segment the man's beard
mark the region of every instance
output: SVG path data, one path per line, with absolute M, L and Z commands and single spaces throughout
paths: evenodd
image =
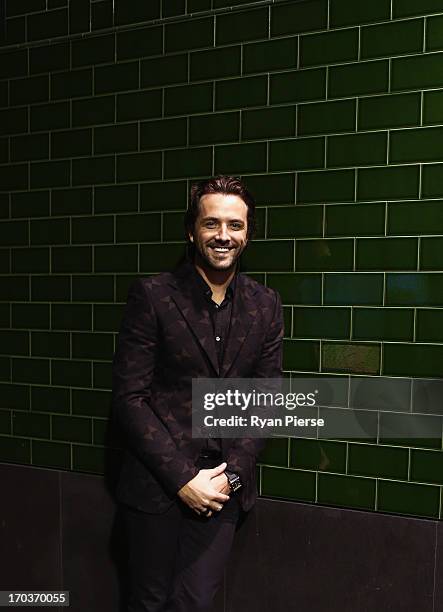
M 246 245 L 233 247 L 235 248 L 234 255 L 230 257 L 223 258 L 214 261 L 210 256 L 209 251 L 213 246 L 218 246 L 223 247 L 223 245 L 216 245 L 206 246 L 206 249 L 201 248 L 199 244 L 194 243 L 195 249 L 195 256 L 206 266 L 215 271 L 230 271 L 236 267 L 242 253 L 246 247 Z

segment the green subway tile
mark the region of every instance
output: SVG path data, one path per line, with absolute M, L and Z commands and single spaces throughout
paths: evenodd
M 173 181 L 171 182 L 160 182 L 146 183 L 141 185 L 140 198 L 140 211 L 146 211 L 155 210 L 159 211 L 166 210 L 184 210 L 186 206 L 187 196 L 187 186 L 186 181 Z
M 1 434 L 11 435 L 11 412 L 9 411 L 4 410 L 0 410 L 0 430 Z
M 239 131 L 240 115 L 237 111 L 232 113 L 215 113 L 208 115 L 202 115 L 190 118 L 189 129 L 190 137 L 190 145 L 207 144 L 237 141 L 239 140 Z M 184 129 L 184 133 L 183 144 L 185 144 L 186 136 L 186 130 Z
M 319 362 L 320 364 L 319 355 L 320 349 L 319 342 L 300 340 L 289 340 L 287 339 L 283 341 L 283 369 L 287 370 L 311 372 L 319 372 Z
M 7 109 L 0 111 L 0 135 L 17 134 L 27 132 L 27 128 L 28 116 L 26 108 L 18 108 L 16 109 Z M 31 125 L 32 123 L 32 116 L 31 118 Z
M 66 388 L 57 388 L 49 386 L 44 387 L 34 386 L 31 389 L 31 408 L 33 412 L 38 411 L 43 412 L 66 413 L 70 413 L 70 389 Z
M 0 249 L 0 267 L 1 273 L 9 274 L 11 272 L 10 265 L 10 253 L 9 249 Z
M 316 240 L 301 240 L 296 242 L 296 269 L 300 271 L 315 271 L 338 270 L 352 270 L 353 266 L 353 259 L 354 245 L 353 240 L 349 239 L 342 240 L 338 239 L 329 240 L 321 239 Z
M 139 62 L 128 62 L 120 64 L 116 64 L 95 68 L 94 75 L 94 93 L 97 94 L 117 92 L 139 88 Z
M 70 117 L 70 108 L 68 102 L 49 104 L 35 106 L 31 108 L 30 123 L 30 127 L 31 131 L 44 131 L 69 127 Z
M 32 440 L 32 465 L 59 469 L 70 470 L 71 468 L 71 450 L 69 444 L 60 444 L 52 442 L 47 442 Z
M 261 8 L 254 10 L 216 15 L 216 44 L 221 45 L 257 39 L 267 38 L 268 34 L 268 8 Z
M 334 372 L 353 373 L 372 375 L 380 374 L 380 346 L 375 344 L 328 343 L 324 342 L 322 346 L 322 371 Z
M 242 140 L 270 138 L 275 138 L 295 135 L 296 113 L 296 108 L 292 106 L 290 107 L 283 107 L 267 109 L 244 111 L 242 115 Z
M 49 384 L 50 372 L 49 373 L 50 362 L 48 359 L 26 358 L 12 358 L 12 378 L 13 382 L 22 383 L 26 383 Z
M 191 176 L 198 177 L 200 176 L 205 177 L 211 175 L 212 163 L 212 152 L 211 148 L 205 148 L 182 149 L 165 151 L 164 157 L 165 168 L 164 172 L 165 178 L 170 178 L 187 177 Z M 181 204 L 177 203 L 177 208 L 182 208 Z
M 357 189 L 357 198 L 364 200 L 407 199 L 413 198 L 418 196 L 419 184 L 419 166 L 392 166 L 387 168 L 368 168 L 356 170 L 358 174 L 357 179 L 358 186 Z
M 214 36 L 214 22 L 212 17 L 201 19 L 194 19 L 181 22 L 166 24 L 165 29 L 165 52 L 169 53 L 213 46 Z
M 175 119 L 164 119 L 156 121 L 151 121 L 142 123 L 140 129 L 140 145 L 141 149 L 161 149 L 171 147 L 186 146 L 187 142 L 187 122 L 186 118 L 179 118 Z M 124 125 L 120 127 L 124 130 L 128 126 Z
M 89 446 L 81 446 L 73 445 L 73 469 L 76 471 L 87 472 L 97 474 L 103 474 L 105 471 L 106 462 L 105 461 L 105 453 L 104 449 L 96 448 Z
M 47 332 L 38 331 L 38 332 L 31 332 L 31 355 L 35 357 L 64 358 L 68 358 L 70 353 L 70 337 L 68 333 L 54 332 L 55 331 Z
M 188 77 L 188 54 L 175 55 L 150 59 L 141 62 L 141 87 L 149 87 L 157 85 L 162 85 L 186 82 Z
M 408 479 L 408 450 L 403 448 L 392 448 L 381 446 L 361 444 L 349 444 L 348 469 L 350 474 L 388 478 Z
M 63 36 L 68 34 L 68 13 L 66 9 L 62 8 L 63 9 L 48 11 L 41 13 L 37 13 L 28 15 L 27 22 L 27 37 L 29 41 L 33 41 L 58 37 L 59 36 Z
M 355 100 L 346 100 L 344 101 L 322 102 L 314 104 L 303 104 L 299 106 L 298 125 L 298 131 L 299 135 L 304 135 L 345 132 L 350 131 L 355 131 L 355 123 L 356 107 Z
M 40 220 L 30 220 L 30 240 L 31 244 L 43 244 L 47 245 L 66 244 L 70 242 L 70 226 L 69 219 L 44 219 Z
M 321 301 L 321 274 L 301 274 L 268 274 L 268 285 L 278 291 L 284 304 L 288 304 L 292 303 L 297 304 L 319 304 Z
M 92 272 L 92 249 L 90 246 L 84 247 L 77 247 L 70 246 L 66 247 L 53 247 L 51 250 L 51 271 L 55 273 Z
M 293 337 L 302 338 L 325 338 L 338 339 L 349 338 L 350 334 L 350 309 L 340 308 L 302 308 L 298 307 L 293 309 Z
M 213 8 L 215 9 L 217 8 L 239 6 L 243 4 L 248 4 L 250 0 L 237 0 L 234 2 L 231 0 L 214 0 L 213 4 Z
M 0 327 L 11 327 L 11 324 L 10 311 L 12 307 L 10 308 L 10 305 L 6 303 L 1 303 L 0 306 Z M 12 324 L 12 327 L 18 327 L 16 326 Z
M 49 76 L 46 75 L 42 76 L 27 77 L 10 81 L 10 105 L 18 105 L 42 102 L 47 102 L 49 99 Z
M 427 273 L 417 273 L 415 274 L 391 274 L 387 275 L 386 286 L 386 299 L 387 303 L 392 305 L 425 306 L 443 306 L 443 290 L 442 279 L 439 274 Z
M 272 7 L 271 12 L 271 35 L 276 36 L 293 33 L 322 29 L 327 26 L 327 2 L 324 0 L 311 0 L 313 1 L 298 3 L 287 3 L 277 6 Z
M 305 501 L 315 501 L 315 473 L 295 470 L 291 469 L 283 469 L 279 468 L 263 467 L 262 472 L 261 494 L 265 496 Z
M 426 234 L 443 233 L 443 210 L 442 201 L 428 201 L 422 200 L 415 202 L 408 202 L 390 203 L 388 206 L 388 233 L 393 234 L 403 235 L 406 234 Z
M 29 355 L 29 335 L 27 331 L 5 330 L 0 330 L 0 354 L 7 355 L 20 355 L 25 356 Z
M 73 414 L 100 417 L 108 417 L 110 412 L 110 394 L 106 392 L 93 390 L 89 390 L 73 389 L 72 394 L 72 410 Z
M 71 50 L 71 60 L 73 68 L 113 62 L 115 55 L 115 38 L 113 34 L 108 34 L 103 36 L 96 36 L 78 39 L 72 41 Z
M 349 273 L 347 274 L 329 274 L 325 275 L 324 296 L 325 304 L 338 305 L 349 305 L 354 304 L 359 305 L 382 304 L 383 296 L 383 274 L 355 273 Z
M 88 443 L 92 442 L 92 424 L 90 419 L 71 416 L 52 416 L 52 439 L 70 442 L 83 442 Z
M 2 291 L 2 299 L 6 300 L 23 301 L 29 300 L 29 279 L 25 277 L 5 277 L 1 279 Z
M 47 45 L 34 47 L 29 49 L 29 66 L 31 74 L 42 73 L 60 70 L 65 70 L 69 68 L 70 64 L 70 48 L 69 43 L 65 42 L 59 43 L 51 43 Z
M 2 246 L 24 245 L 28 245 L 28 239 L 29 223 L 26 221 L 9 221 L 8 220 L 0 222 L 0 239 Z
M 72 276 L 72 300 L 81 302 L 88 301 L 100 302 L 105 301 L 114 301 L 114 278 L 107 275 L 90 275 L 86 276 Z M 91 325 L 88 322 L 88 327 Z
M 42 438 L 50 438 L 50 419 L 49 415 L 27 413 L 23 412 L 15 412 L 12 414 L 13 430 L 14 436 L 24 436 Z
M 440 451 L 428 451 L 412 449 L 411 452 L 411 480 L 418 482 L 422 482 L 439 484 L 443 484 L 443 453 Z
M 115 101 L 114 96 L 101 96 L 101 97 L 81 99 L 81 100 L 72 100 L 72 123 L 73 127 L 93 125 L 104 123 L 114 123 L 115 109 L 114 111 Z
M 368 165 L 377 165 L 386 163 L 387 136 L 387 132 L 375 132 L 373 133 L 356 134 L 348 135 L 332 136 L 327 138 L 327 165 L 330 167 L 351 166 Z
M 5 437 L 7 436 L 0 436 L 0 459 L 1 461 L 25 464 L 30 464 L 30 441 L 25 439 Z
M 74 359 L 112 360 L 114 349 L 113 334 L 95 333 L 74 333 L 72 336 L 72 355 Z
M 37 277 L 31 277 L 31 297 L 32 301 L 70 301 L 70 278 L 67 276 L 39 276 Z
M 64 99 L 87 96 L 92 94 L 92 69 L 84 69 L 82 70 L 78 70 L 53 74 L 51 81 L 51 97 L 53 100 Z
M 325 233 L 329 236 L 352 236 L 384 234 L 385 222 L 385 203 L 375 203 L 367 204 L 359 203 L 353 204 L 327 206 L 325 212 L 326 220 Z
M 271 104 L 290 102 L 301 102 L 311 100 L 321 100 L 325 98 L 326 94 L 326 71 L 324 68 L 314 69 L 300 70 L 275 74 L 270 74 L 270 98 Z
M 362 270 L 413 270 L 417 268 L 417 239 L 409 238 L 362 238 L 357 241 L 356 256 L 356 268 Z
M 93 422 L 93 441 L 94 445 L 108 445 L 113 443 L 112 436 L 113 432 L 107 420 L 101 419 L 94 419 Z
M 374 479 L 347 476 L 335 475 L 324 473 L 320 473 L 318 483 L 318 501 L 324 504 L 366 509 L 375 509 L 375 500 L 376 484 Z
M 141 3 L 136 0 L 115 0 L 115 17 L 116 25 L 134 24 L 135 23 L 148 21 L 160 18 L 160 4 L 159 0 L 155 0 L 145 3 L 146 2 Z
M 27 385 L 16 385 L 4 383 L 0 384 L 1 396 L 1 404 L 2 408 L 24 410 L 29 410 L 30 406 L 30 387 Z
M 114 156 L 107 156 L 105 157 L 87 157 L 79 159 L 74 159 L 72 162 L 72 183 L 74 186 L 87 185 L 93 185 L 101 183 L 114 182 L 114 167 L 115 161 Z
M 338 442 L 327 441 L 299 438 L 301 439 L 291 439 L 291 454 L 290 463 L 291 467 L 330 472 L 344 472 L 346 468 L 346 444 Z
M 379 433 L 380 441 L 385 444 L 393 444 L 398 446 L 432 448 L 441 449 L 441 417 L 436 415 L 429 415 L 411 414 L 407 412 L 379 412 Z
M 426 32 L 426 51 L 443 50 L 442 39 L 442 31 L 443 19 L 441 15 L 435 17 L 431 17 L 426 20 L 427 29 Z
M 220 146 L 215 148 L 215 174 L 230 174 L 253 173 L 261 172 L 266 170 L 266 143 L 256 143 L 254 144 L 240 144 Z
M 438 127 L 432 128 L 433 127 L 413 130 L 391 131 L 390 146 L 390 162 L 411 162 L 418 161 L 422 162 L 431 161 L 439 161 L 443 159 L 443 154 L 441 148 L 441 140 L 443 133 L 443 128 Z
M 54 215 L 71 215 L 88 214 L 92 212 L 92 189 L 88 188 L 77 188 L 75 189 L 59 189 L 52 191 L 51 198 L 51 213 Z
M 69 31 L 71 34 L 76 33 L 90 32 L 90 0 L 81 0 L 74 3 L 70 3 L 69 8 Z M 59 4 L 60 0 L 58 0 Z
M 379 0 L 373 3 L 357 3 L 352 0 L 331 0 L 329 18 L 331 27 L 339 27 L 353 25 L 358 25 L 364 23 L 369 23 L 386 20 L 390 20 L 390 0 Z
M 442 179 L 443 177 L 443 164 L 429 164 L 423 166 L 422 179 L 422 197 L 438 197 L 443 195 Z
M 259 463 L 286 467 L 288 462 L 288 439 L 284 438 L 272 438 L 267 440 L 265 449 L 259 454 Z
M 338 170 L 336 171 L 306 172 L 302 172 L 298 175 L 297 196 L 297 202 L 303 203 L 326 202 L 334 202 L 353 201 L 355 198 L 355 177 L 354 170 Z
M 139 153 L 137 154 L 118 155 L 117 160 L 117 182 L 136 181 L 154 179 L 161 177 L 161 153 Z
M 117 57 L 118 61 L 145 57 L 162 53 L 163 37 L 163 27 L 156 27 L 140 28 L 140 29 L 117 32 Z
M 140 242 L 159 241 L 161 234 L 161 219 L 159 214 L 137 214 L 133 215 L 118 215 L 116 221 L 116 242 Z
M 20 164 L 4 166 L 0 166 L 0 185 L 2 186 L 2 190 L 7 191 L 28 189 L 28 164 Z M 34 182 L 31 177 L 31 188 L 50 186 L 51 183 L 46 184 L 40 183 L 36 180 L 35 173 L 30 176 L 34 178 Z M 37 164 L 32 164 L 33 170 Z
M 442 270 L 443 260 L 443 254 L 442 250 L 443 242 L 443 238 L 439 237 L 437 238 L 424 238 L 421 240 L 420 261 L 420 269 L 425 270 Z
M 399 90 L 416 89 L 435 88 L 443 85 L 443 74 L 442 70 L 443 64 L 443 55 L 438 53 L 433 53 L 394 59 L 392 61 L 391 87 L 393 91 Z
M 423 15 L 429 13 L 437 13 L 441 12 L 441 4 L 439 0 L 422 0 L 419 4 L 413 0 L 394 0 L 393 5 L 393 18 L 413 16 L 414 15 Z
M 175 267 L 184 254 L 184 244 L 173 244 L 163 244 L 141 245 L 140 250 L 140 271 L 143 273 L 153 273 L 165 271 L 169 271 Z
M 275 238 L 306 237 L 320 236 L 322 233 L 323 212 L 319 206 L 296 206 L 294 207 L 285 207 L 273 208 L 268 211 L 268 220 L 267 233 L 268 237 Z
M 7 138 L 3 138 L 1 139 L 0 140 L 0 163 L 7 163 L 9 160 L 9 142 Z
M 417 310 L 417 317 L 416 338 L 418 342 L 442 342 L 443 340 L 442 326 L 443 318 L 443 310 L 430 310 Z
M 423 101 L 423 124 L 441 124 L 443 121 L 443 90 L 424 92 Z
M 12 327 L 17 328 L 31 329 L 36 328 L 45 329 L 49 328 L 49 304 L 12 304 Z
M 162 6 L 162 16 L 167 17 L 181 15 L 186 13 L 186 4 L 185 0 L 171 0 L 170 2 L 166 3 Z
M 23 43 L 26 39 L 26 16 L 20 16 L 22 17 L 10 18 L 5 23 L 5 32 L 2 43 L 6 46 Z
M 165 91 L 165 98 L 164 109 L 165 115 L 173 115 L 198 113 L 212 110 L 212 98 L 213 88 L 212 83 L 201 83 L 203 84 L 189 85 L 167 88 Z
M 95 188 L 94 193 L 94 213 L 100 213 L 134 212 L 138 210 L 138 185 L 127 185 L 105 186 Z
M 118 332 L 124 312 L 123 305 L 119 304 L 94 304 L 93 321 L 93 325 L 94 331 L 101 331 Z M 112 345 L 110 348 L 112 353 Z
M 408 53 L 420 53 L 423 48 L 423 19 L 415 19 L 389 23 L 381 25 L 368 26 L 361 29 L 360 53 L 362 58 L 371 58 L 383 56 L 393 56 Z
M 270 171 L 281 170 L 292 170 L 318 168 L 324 167 L 324 157 L 325 139 L 321 138 L 300 138 L 288 140 L 270 141 L 269 164 Z
M 124 121 L 138 119 L 148 119 L 161 116 L 162 112 L 162 94 L 161 90 L 152 90 L 126 94 L 117 95 L 117 121 Z
M 45 159 L 49 159 L 49 134 L 33 134 L 22 136 L 12 137 L 10 140 L 10 147 L 11 161 L 27 161 Z
M 241 53 L 240 46 L 232 46 L 232 47 L 213 49 L 192 53 L 190 56 L 190 76 L 191 80 L 198 80 L 211 79 L 239 75 L 241 70 Z
M 8 382 L 12 380 L 15 382 L 31 382 L 25 378 L 20 379 L 17 368 L 15 368 L 12 377 L 11 374 L 11 361 L 17 361 L 16 359 L 12 359 L 8 356 L 3 356 L 5 357 L 0 357 L 0 381 L 4 382 Z
M 345 65 L 332 66 L 329 68 L 328 85 L 328 93 L 329 97 L 340 97 L 369 94 L 387 92 L 389 85 L 389 63 L 387 59 L 384 61 L 374 61 L 357 63 Z
M 411 483 L 392 482 L 383 480 L 379 482 L 378 493 L 378 510 L 385 512 L 431 517 L 438 518 L 440 494 L 439 488 L 435 486 L 428 486 Z
M 249 244 L 248 249 L 242 257 L 242 266 L 246 272 L 269 271 L 288 271 L 293 269 L 293 242 L 289 240 L 285 241 L 269 241 L 255 241 Z
M 410 341 L 413 339 L 413 335 L 414 317 L 412 309 L 399 309 L 387 308 L 383 309 L 369 308 L 355 308 L 353 314 L 353 339 L 360 340 Z
M 24 248 L 14 249 L 12 252 L 12 271 L 15 273 L 49 273 L 49 248 L 43 247 L 34 247 L 32 248 Z
M 345 29 L 329 32 L 324 32 L 317 34 L 305 35 L 300 38 L 300 66 L 307 67 L 332 63 L 350 61 L 358 59 L 359 34 L 356 27 L 351 29 Z
M 91 328 L 92 322 L 92 306 L 88 304 L 55 304 L 52 306 L 51 319 L 52 329 L 67 330 L 86 330 Z
M 43 11 L 47 8 L 45 0 L 16 0 L 12 3 L 8 3 L 6 7 L 6 16 L 10 17 L 38 11 Z
M 9 106 L 9 83 L 6 81 L 2 81 L 0 84 L 0 105 L 1 107 L 5 107 Z
M 286 204 L 294 202 L 295 182 L 295 174 L 283 173 L 281 174 L 271 174 L 248 176 L 244 180 L 248 188 L 254 196 L 258 206 L 267 205 Z
M 136 245 L 130 246 L 120 246 L 109 246 L 95 247 L 94 254 L 94 271 L 99 273 L 104 272 L 134 272 L 138 270 L 138 250 Z
M 59 158 L 76 157 L 86 155 L 91 155 L 92 151 L 92 130 L 86 129 L 80 129 L 76 130 L 71 130 L 56 132 L 51 134 L 51 158 Z
M 183 216 L 183 212 L 164 213 L 163 217 L 163 241 L 178 241 L 183 239 L 184 235 Z
M 53 385 L 80 387 L 89 387 L 91 384 L 91 364 L 85 361 L 67 360 L 54 360 L 51 364 L 51 379 Z
M 296 37 L 286 38 L 245 45 L 243 49 L 243 69 L 246 74 L 249 73 L 272 71 L 283 68 L 295 68 L 297 64 L 298 48 Z
M 94 133 L 94 153 L 99 154 L 135 151 L 138 149 L 138 124 L 132 124 L 119 125 L 95 128 Z
M 0 72 L 0 78 L 17 77 L 26 76 L 28 71 L 28 63 L 27 50 L 22 49 L 20 50 L 15 50 L 3 52 L 0 57 L 2 58 Z
M 216 83 L 216 110 L 227 109 L 234 109 L 255 106 L 265 105 L 267 102 L 267 76 L 257 76 L 238 79 L 223 80 Z
M 392 128 L 406 126 L 414 126 L 420 124 L 420 109 L 421 105 L 419 93 L 411 93 L 409 94 L 401 94 L 363 98 L 359 102 L 358 124 L 359 129 Z
M 386 344 L 384 347 L 384 362 L 383 373 L 386 375 L 399 375 L 421 377 L 441 377 L 443 373 L 442 356 L 443 358 L 443 347 L 438 345 Z

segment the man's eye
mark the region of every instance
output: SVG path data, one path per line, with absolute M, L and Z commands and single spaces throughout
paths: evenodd
M 231 226 L 232 228 L 237 230 L 242 229 L 242 224 L 240 223 L 232 223 Z
M 205 227 L 211 228 L 216 226 L 216 223 L 213 221 L 208 221 L 205 223 Z

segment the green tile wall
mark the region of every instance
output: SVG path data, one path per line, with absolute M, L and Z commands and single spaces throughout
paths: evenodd
M 330 0 L 239 1 L 229 0 L 171 0 L 96 2 L 25 0 L 6 3 L 5 35 L 0 44 L 0 461 L 98 473 L 104 471 L 105 446 L 120 444 L 105 435 L 110 403 L 110 365 L 129 283 L 137 276 L 170 269 L 183 251 L 182 217 L 191 180 L 218 172 L 241 174 L 257 198 L 259 226 L 256 239 L 243 260 L 244 269 L 281 294 L 285 318 L 284 365 L 286 376 L 326 373 L 342 376 L 442 377 L 443 339 L 443 131 L 443 8 L 438 0 L 379 0 L 371 3 Z M 378 440 L 272 439 L 261 458 L 260 491 L 264 496 L 442 519 L 442 439 L 394 440 L 387 434 Z M 386 429 L 406 423 L 404 414 L 383 416 Z

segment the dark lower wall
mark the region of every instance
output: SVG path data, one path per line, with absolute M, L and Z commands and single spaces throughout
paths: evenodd
M 443 568 L 443 525 L 436 521 L 309 505 L 261 498 L 239 531 L 224 582 L 212 612 L 286 612 L 290 611 L 331 612 L 437 612 L 443 610 L 443 588 L 440 578 Z M 118 612 L 121 589 L 122 540 L 115 506 L 103 478 L 84 474 L 4 464 L 0 464 L 0 485 L 3 493 L 0 508 L 0 539 L 3 543 L 1 559 L 1 589 L 69 590 L 71 598 L 70 612 Z

